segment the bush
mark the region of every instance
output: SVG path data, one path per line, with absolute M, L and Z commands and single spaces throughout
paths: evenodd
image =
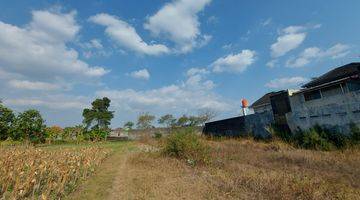
M 324 150 L 329 151 L 327 150 L 331 150 L 332 146 L 332 144 L 325 139 L 321 137 L 317 131 L 313 128 L 309 129 L 311 130 L 305 131 L 299 131 L 295 134 L 294 139 L 295 143 L 299 146 L 307 149 Z
M 279 138 L 279 139 L 284 141 L 287 142 L 291 142 L 292 138 L 293 140 L 292 136 L 293 136 L 291 132 L 289 131 L 284 130 L 284 128 L 282 128 L 278 125 L 277 124 L 273 124 L 269 127 L 269 131 L 271 135 L 271 138 Z
M 46 127 L 45 130 L 46 138 L 47 136 L 47 141 L 52 142 L 62 140 L 63 135 L 64 131 L 61 127 L 57 126 L 53 126 L 49 127 Z
M 109 130 L 105 129 L 95 129 L 88 131 L 85 135 L 85 139 L 93 141 L 98 141 L 105 140 L 109 134 Z
M 351 123 L 350 125 L 351 135 L 351 141 L 355 144 L 359 144 L 360 142 L 360 130 L 359 125 L 358 127 L 355 123 Z
M 160 132 L 155 132 L 154 137 L 155 139 L 159 139 L 162 138 L 162 133 Z
M 197 163 L 201 163 L 206 164 L 209 160 L 209 148 L 200 138 L 200 136 L 196 135 L 193 129 L 189 128 L 180 130 L 170 134 L 168 138 L 166 139 L 164 149 L 164 154 L 186 160 L 190 165 L 196 165 Z

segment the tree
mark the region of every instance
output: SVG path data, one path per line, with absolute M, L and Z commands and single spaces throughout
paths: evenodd
M 214 119 L 218 114 L 217 112 L 211 109 L 204 109 L 199 111 L 198 116 L 200 120 L 201 124 L 199 125 L 202 125 Z
M 87 108 L 83 110 L 83 115 L 84 119 L 83 121 L 86 126 L 86 129 L 91 128 L 92 130 L 97 129 L 108 129 L 108 127 L 111 123 L 111 121 L 114 116 L 113 111 L 109 111 L 108 109 L 110 105 L 111 100 L 109 98 L 105 97 L 101 99 L 96 99 L 96 100 L 92 102 L 92 108 L 90 109 Z
M 181 116 L 179 119 L 178 117 L 177 124 L 178 126 L 183 127 L 187 126 L 189 122 L 189 118 L 185 115 Z
M 175 125 L 176 121 L 176 120 L 173 115 L 169 114 L 168 114 L 161 116 L 158 120 L 158 122 L 159 124 L 164 125 L 168 128 L 169 128 Z
M 137 127 L 140 129 L 148 129 L 152 127 L 152 123 L 155 119 L 155 116 L 151 115 L 148 113 L 142 113 L 144 114 L 140 114 L 138 117 L 137 123 Z
M 192 126 L 198 126 L 202 124 L 203 120 L 201 117 L 197 116 L 189 116 L 188 119 L 189 124 L 187 125 Z
M 19 114 L 16 118 L 13 129 L 13 133 L 12 135 L 13 139 L 18 140 L 19 140 L 23 139 L 28 140 L 33 143 L 36 143 L 45 142 L 45 127 L 44 121 L 39 111 L 32 109 Z
M 11 136 L 11 129 L 13 122 L 14 124 L 15 115 L 14 115 L 12 110 L 2 105 L 0 101 L 0 140 L 4 140 Z
M 134 125 L 134 123 L 130 121 L 129 121 L 124 124 L 124 128 L 127 129 L 132 130 L 132 129 Z

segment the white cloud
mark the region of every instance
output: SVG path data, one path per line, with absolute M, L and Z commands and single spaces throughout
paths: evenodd
M 160 44 L 148 44 L 141 38 L 133 27 L 124 21 L 116 17 L 105 13 L 101 13 L 91 17 L 88 19 L 92 22 L 106 27 L 105 33 L 124 48 L 128 49 L 141 54 L 152 55 L 158 55 L 162 54 L 169 53 L 170 50 L 164 45 Z
M 222 49 L 227 50 L 231 49 L 233 46 L 233 44 L 229 43 L 230 44 L 226 44 L 222 46 Z
M 235 106 L 227 100 L 215 94 L 212 90 L 216 85 L 210 80 L 205 77 L 210 73 L 204 68 L 192 68 L 187 71 L 185 80 L 178 84 L 173 84 L 154 89 L 144 90 L 135 90 L 131 89 L 117 90 L 102 90 L 97 92 L 96 95 L 100 97 L 105 96 L 109 97 L 112 101 L 112 105 L 116 108 L 116 112 L 121 113 L 125 112 L 130 113 L 138 113 L 146 111 L 159 115 L 166 113 L 171 113 L 177 115 L 196 112 L 197 110 L 207 108 L 219 111 L 232 111 Z
M 187 71 L 186 76 L 187 74 L 187 79 L 183 85 L 184 86 L 193 90 L 195 89 L 198 90 L 210 90 L 214 88 L 215 86 L 214 82 L 210 80 L 205 80 L 206 76 L 206 75 L 210 73 L 207 69 L 203 68 L 191 68 Z
M 147 69 L 142 69 L 140 70 L 131 72 L 130 75 L 131 77 L 139 79 L 149 80 L 150 76 L 150 74 Z
M 335 59 L 343 57 L 349 54 L 351 52 L 349 51 L 350 47 L 349 46 L 344 44 L 339 43 L 335 45 L 326 50 L 323 50 L 317 47 L 311 47 L 306 49 L 296 58 L 291 58 L 287 61 L 286 66 L 291 67 L 302 67 L 307 65 L 313 61 L 322 59 L 327 58 Z
M 76 23 L 75 18 L 76 12 L 64 13 L 58 13 L 47 11 L 32 11 L 32 21 L 23 28 L 8 24 L 0 21 L 0 67 L 7 71 L 18 73 L 26 76 L 37 77 L 45 79 L 50 79 L 58 76 L 91 77 L 99 77 L 109 72 L 101 67 L 93 67 L 78 58 L 78 52 L 68 47 L 67 43 L 74 40 L 80 28 Z
M 56 84 L 49 83 L 37 81 L 18 80 L 13 79 L 15 80 L 9 80 L 9 85 L 14 88 L 18 89 L 31 90 L 44 90 L 48 91 L 53 90 L 57 90 L 61 88 L 61 86 Z
M 263 26 L 267 26 L 271 24 L 272 20 L 272 18 L 269 18 L 265 20 L 260 24 Z
M 201 90 L 195 90 L 185 87 L 187 86 L 173 85 L 169 85 L 156 89 L 141 91 L 137 91 L 132 89 L 122 90 L 105 90 L 96 92 L 98 96 L 106 96 L 110 98 L 114 107 L 118 109 L 123 109 L 134 112 L 150 111 L 157 114 L 166 112 L 171 113 L 178 114 L 205 108 L 209 108 L 220 111 L 228 110 L 230 105 L 223 99 L 207 91 Z
M 299 85 L 304 83 L 308 81 L 309 80 L 303 77 L 295 76 L 297 77 L 288 77 L 276 79 L 274 79 L 264 85 L 269 88 L 279 89 L 282 89 L 292 87 L 298 87 Z
M 275 43 L 271 45 L 271 56 L 274 58 L 280 57 L 284 55 L 290 51 L 295 49 L 301 45 L 299 44 L 302 44 L 306 37 L 307 33 L 303 32 L 307 29 L 306 28 L 302 26 L 289 26 L 282 30 Z
M 256 52 L 251 50 L 242 50 L 241 53 L 235 54 L 231 54 L 224 57 L 221 57 L 211 64 L 211 68 L 212 67 L 214 72 L 241 72 L 245 71 L 248 67 L 254 63 L 256 59 Z
M 274 68 L 276 65 L 278 61 L 277 59 L 274 59 L 266 63 L 266 66 L 270 68 Z
M 190 52 L 194 47 L 203 46 L 200 44 L 204 44 L 205 37 L 201 35 L 200 26 L 197 14 L 204 9 L 206 5 L 210 4 L 211 0 L 174 0 L 174 1 L 163 6 L 157 13 L 152 16 L 148 17 L 147 21 L 144 25 L 144 28 L 150 31 L 154 36 L 159 37 L 165 37 L 169 39 L 174 42 L 177 46 L 178 51 L 182 53 Z
M 103 49 L 103 44 L 102 46 L 101 40 L 97 39 L 93 39 L 88 42 L 86 42 L 82 44 L 79 45 L 82 47 L 88 49 Z
M 57 95 L 49 95 L 38 97 L 25 97 L 11 98 L 7 98 L 3 100 L 5 105 L 14 106 L 25 107 L 34 106 L 51 109 L 58 110 L 70 109 L 74 110 L 78 110 L 89 106 L 90 102 L 90 98 L 82 96 L 76 96 L 59 94 Z

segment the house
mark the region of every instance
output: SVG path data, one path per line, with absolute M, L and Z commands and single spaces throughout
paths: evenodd
M 302 86 L 301 90 L 285 90 L 267 93 L 256 101 L 249 107 L 254 110 L 254 114 L 227 119 L 206 123 L 202 133 L 207 135 L 226 136 L 238 136 L 250 134 L 266 137 L 269 134 L 266 128 L 273 124 L 286 131 L 296 132 L 298 130 L 306 130 L 316 125 L 319 125 L 329 129 L 335 129 L 340 132 L 346 134 L 350 132 L 350 123 L 360 124 L 360 63 L 351 63 L 332 70 L 317 78 L 316 78 Z
M 326 128 L 332 129 L 336 129 L 341 132 L 346 133 L 350 131 L 349 127 L 350 123 L 360 124 L 360 63 L 352 63 L 336 68 L 313 80 L 303 85 L 302 89 L 289 95 L 289 100 L 291 111 L 286 114 L 286 121 L 291 131 L 293 132 L 299 129 L 306 130 L 316 125 L 320 125 Z
M 255 113 L 261 113 L 268 112 L 272 112 L 272 110 L 270 98 L 276 92 L 270 92 L 264 95 L 253 103 L 253 104 L 249 107 L 253 109 Z

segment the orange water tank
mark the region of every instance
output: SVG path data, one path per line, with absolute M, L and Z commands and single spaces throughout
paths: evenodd
M 247 108 L 249 105 L 248 101 L 246 99 L 242 99 L 241 104 L 242 102 L 242 107 L 245 108 Z

